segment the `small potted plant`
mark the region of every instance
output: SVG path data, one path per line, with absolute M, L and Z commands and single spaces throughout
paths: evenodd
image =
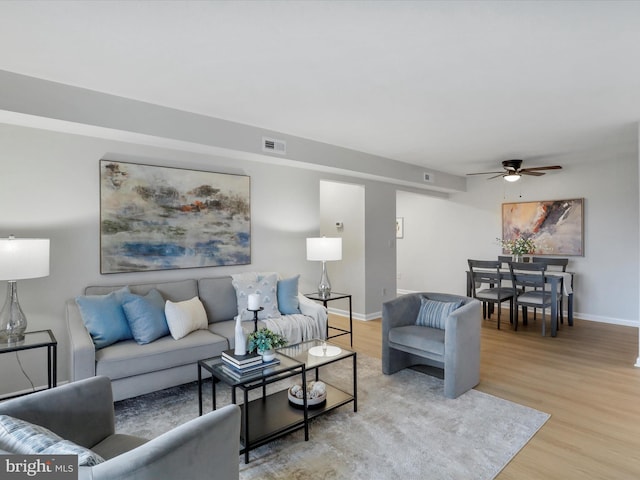
M 248 338 L 248 349 L 249 353 L 256 351 L 263 357 L 263 361 L 269 361 L 275 359 L 275 353 L 274 349 L 281 347 L 286 346 L 288 342 L 286 338 L 279 334 L 273 332 L 266 328 L 261 328 L 261 329 L 250 334 Z

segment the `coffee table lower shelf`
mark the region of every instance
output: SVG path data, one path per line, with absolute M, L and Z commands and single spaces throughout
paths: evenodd
M 251 450 L 268 442 L 304 427 L 304 410 L 290 405 L 288 399 L 287 389 L 250 401 L 248 405 L 250 419 L 260 418 L 260 421 L 251 421 L 249 427 L 249 437 L 248 448 Z M 354 396 L 326 383 L 327 393 L 326 404 L 321 407 L 307 410 L 308 420 L 353 401 Z M 240 454 L 245 453 L 247 443 L 244 438 L 245 426 L 245 409 L 242 407 L 241 446 Z

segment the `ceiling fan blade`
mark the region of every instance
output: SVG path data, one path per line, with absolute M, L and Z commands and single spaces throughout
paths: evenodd
M 522 172 L 527 171 L 552 170 L 561 169 L 562 169 L 562 167 L 557 165 L 553 166 L 549 166 L 535 167 L 531 167 L 519 170 Z
M 543 172 L 531 171 L 525 170 L 521 170 L 519 173 L 523 175 L 537 176 L 541 176 L 546 174 Z
M 500 172 L 496 171 L 494 172 L 487 172 L 471 173 L 465 174 L 468 175 L 478 175 L 495 174 L 501 174 L 505 172 Z
M 502 174 L 501 172 L 501 174 L 490 177 L 486 180 L 489 180 L 494 179 L 499 177 L 503 177 L 507 174 L 503 172 Z M 494 172 L 492 173 L 496 173 L 498 172 Z

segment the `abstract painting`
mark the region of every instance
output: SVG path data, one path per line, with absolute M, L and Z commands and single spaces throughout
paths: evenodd
M 251 264 L 250 177 L 246 176 L 100 160 L 100 208 L 101 274 L 114 273 Z
M 536 247 L 535 253 L 545 255 L 561 255 L 584 256 L 584 199 L 569 199 L 567 200 L 558 200 L 512 203 L 502 204 L 502 240 L 510 240 L 520 237 L 533 239 Z

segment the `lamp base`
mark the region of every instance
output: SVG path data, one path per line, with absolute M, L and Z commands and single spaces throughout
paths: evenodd
M 318 295 L 322 298 L 326 298 L 330 297 L 331 293 L 331 286 L 328 275 L 326 267 L 326 263 L 324 260 L 322 263 L 322 273 L 319 285 L 318 286 Z
M 3 308 L 0 312 L 0 344 L 12 344 L 24 341 L 24 336 L 27 326 L 27 320 L 18 302 L 17 285 L 17 281 L 9 281 L 8 283 L 6 300 Z

